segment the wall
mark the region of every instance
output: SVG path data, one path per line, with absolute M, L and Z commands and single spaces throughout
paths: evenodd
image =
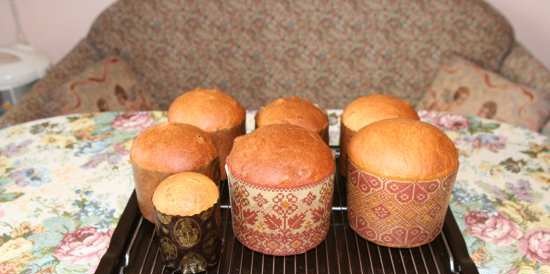
M 115 0 L 16 0 L 21 16 L 23 27 L 29 40 L 34 46 L 47 52 L 54 62 L 58 60 L 70 50 L 79 39 L 84 36 L 94 18 L 107 6 Z M 516 31 L 516 37 L 523 43 L 550 69 L 550 1 L 546 0 L 487 0 L 501 11 L 512 23 Z M 9 12 L 8 0 L 0 0 L 0 44 L 6 44 L 14 40 L 13 24 Z
M 22 25 L 27 38 L 33 46 L 46 52 L 51 59 L 56 62 L 68 52 L 87 32 L 89 27 L 96 16 L 111 3 L 115 1 L 112 0 L 15 0 L 19 12 Z M 9 7 L 9 0 L 0 0 L 0 45 L 4 45 L 12 43 L 15 39 L 15 33 L 14 26 Z

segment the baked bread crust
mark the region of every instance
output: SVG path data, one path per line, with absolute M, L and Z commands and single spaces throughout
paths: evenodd
M 260 186 L 279 187 L 283 188 L 304 186 L 309 184 L 316 183 L 332 174 L 336 170 L 331 150 L 325 142 L 315 133 L 298 126 L 286 124 L 277 124 L 261 127 L 249 134 L 236 138 L 233 148 L 226 161 L 228 167 L 235 178 Z
M 172 173 L 190 170 L 209 165 L 217 156 L 217 152 L 213 142 L 208 134 L 196 127 L 191 125 L 174 123 L 164 123 L 146 129 L 137 136 L 132 145 L 130 156 L 131 162 L 139 167 L 147 170 L 168 173 Z
M 237 100 L 225 93 L 217 89 L 196 89 L 184 93 L 175 99 L 171 104 L 168 111 L 168 121 L 189 124 L 196 126 L 207 132 L 212 132 L 237 127 L 241 125 L 245 119 L 246 111 Z
M 397 97 L 379 94 L 371 94 L 371 95 L 359 97 L 346 106 L 342 114 L 340 136 L 340 141 L 341 153 L 339 159 L 339 172 L 341 176 L 347 176 L 347 153 L 346 149 L 350 140 L 357 131 L 371 123 L 385 119 L 398 118 L 406 118 L 419 120 L 417 113 L 411 105 Z
M 327 113 L 309 101 L 296 96 L 291 96 L 289 97 L 279 98 L 262 107 L 256 115 L 256 128 L 274 124 L 290 124 L 302 127 L 317 133 L 326 141 L 328 141 L 328 131 L 327 131 L 329 122 Z
M 219 90 L 213 89 L 196 89 L 185 93 L 174 100 L 169 109 L 168 116 L 168 121 L 194 125 L 211 134 L 212 139 L 218 152 L 221 179 L 226 179 L 225 168 L 224 170 L 225 160 L 232 147 L 234 139 L 238 136 L 245 134 L 245 122 L 246 110 L 232 97 Z
M 455 172 L 458 168 L 458 153 L 453 142 L 439 129 L 427 123 L 409 119 L 398 118 L 379 121 L 366 126 L 351 138 L 348 148 L 349 161 L 359 168 L 375 175 L 390 179 L 411 180 L 426 180 L 440 178 Z
M 417 113 L 411 105 L 405 101 L 393 96 L 380 94 L 373 94 L 366 96 L 362 96 L 357 98 L 345 107 L 342 116 L 342 124 L 352 131 L 357 131 L 369 124 L 380 120 L 394 118 L 407 118 L 419 120 Z
M 174 216 L 191 216 L 202 212 L 210 208 L 216 204 L 219 198 L 219 191 L 217 185 L 208 177 L 202 174 L 194 172 L 181 172 L 170 176 L 165 179 L 159 184 L 154 192 L 152 199 L 153 204 L 156 210 L 164 214 Z

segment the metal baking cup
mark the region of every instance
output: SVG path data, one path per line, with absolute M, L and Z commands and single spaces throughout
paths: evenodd
M 176 216 L 164 214 L 155 209 L 156 215 L 156 223 L 155 228 L 160 244 L 160 251 L 161 257 L 166 266 L 181 271 L 183 274 L 203 272 L 216 265 L 219 259 L 221 247 L 221 215 L 218 201 L 212 207 L 198 214 L 190 216 Z

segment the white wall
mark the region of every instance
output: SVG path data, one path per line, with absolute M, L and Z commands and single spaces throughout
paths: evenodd
M 85 35 L 93 19 L 107 6 L 115 0 L 16 0 L 21 16 L 23 27 L 31 43 L 36 47 L 45 51 L 55 62 L 67 53 L 74 45 L 80 39 Z M 516 37 L 523 43 L 540 59 L 545 63 L 546 67 L 550 68 L 550 1 L 546 0 L 487 0 L 501 11 L 512 23 L 516 31 Z M 8 0 L 0 0 L 0 45 L 9 43 L 14 40 L 13 24 L 9 12 Z
M 550 69 L 550 1 L 546 0 L 486 0 L 498 9 L 503 15 L 509 19 L 513 26 L 515 31 L 516 39 L 522 43 Z
M 18 8 L 23 29 L 29 42 L 35 47 L 46 52 L 51 59 L 56 62 L 68 52 L 87 32 L 92 22 L 97 15 L 110 4 L 115 1 L 111 0 L 15 0 L 16 4 Z M 0 45 L 4 45 L 12 43 L 15 39 L 15 33 L 13 21 L 10 12 L 8 0 L 0 0 Z

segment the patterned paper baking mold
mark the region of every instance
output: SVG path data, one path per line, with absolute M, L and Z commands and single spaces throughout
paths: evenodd
M 314 183 L 299 187 L 289 187 L 285 188 L 260 186 L 246 182 L 232 175 L 226 164 L 228 177 L 232 216 L 233 230 L 236 237 L 242 244 L 255 251 L 270 255 L 285 256 L 303 253 L 315 247 L 324 240 L 329 229 L 332 200 L 334 188 L 334 174 Z
M 420 181 L 393 180 L 374 175 L 360 169 L 352 162 L 348 160 L 347 200 L 348 204 L 348 216 L 351 228 L 364 238 L 379 245 L 391 247 L 409 248 L 419 246 L 430 242 L 437 237 L 441 231 L 456 175 L 456 171 L 443 177 L 430 180 Z

